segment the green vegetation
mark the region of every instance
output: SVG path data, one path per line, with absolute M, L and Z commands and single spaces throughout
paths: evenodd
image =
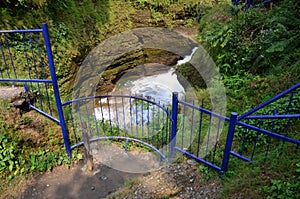
M 272 11 L 262 11 L 255 9 L 250 9 L 246 11 L 242 11 L 241 7 L 234 8 L 229 4 L 220 4 L 207 12 L 202 18 L 200 22 L 198 39 L 207 49 L 219 68 L 227 91 L 228 112 L 235 111 L 241 114 L 296 83 L 299 82 L 300 56 L 299 52 L 300 39 L 298 10 L 299 2 L 295 0 L 286 0 L 278 3 Z M 254 144 L 256 144 L 255 159 L 254 163 L 250 164 L 232 157 L 229 166 L 229 170 L 224 177 L 224 188 L 220 198 L 264 198 L 299 198 L 299 155 L 295 151 L 295 146 L 284 144 L 275 139 L 271 139 L 264 135 L 259 135 L 255 132 L 247 131 L 247 141 L 244 146 L 244 154 L 251 157 Z M 289 95 L 272 104 L 259 112 L 261 114 L 273 114 L 276 109 L 278 114 L 291 113 L 299 113 L 299 90 L 295 91 L 293 99 L 293 103 L 288 106 L 290 97 Z M 286 124 L 290 123 L 291 132 L 289 136 L 299 140 L 299 120 L 281 120 L 277 121 L 267 120 L 262 123 L 259 119 L 255 123 L 265 129 L 285 132 Z M 234 143 L 240 143 L 244 138 L 244 130 L 237 129 Z M 270 152 L 265 163 L 264 160 L 267 146 Z M 238 151 L 240 146 L 234 144 L 233 148 Z
M 114 1 L 104 0 L 98 1 L 60 0 L 56 1 L 48 0 L 2 0 L 0 11 L 0 29 L 38 28 L 42 22 L 47 22 L 50 30 L 54 56 L 60 86 L 64 100 L 68 97 L 74 76 L 78 68 L 91 49 L 108 37 L 125 30 L 140 26 L 134 21 L 138 18 L 145 18 L 144 25 L 151 26 L 161 26 L 171 28 L 179 24 L 189 28 L 199 22 L 198 41 L 206 48 L 215 62 L 222 76 L 227 91 L 228 112 L 235 111 L 239 113 L 243 113 L 299 81 L 300 77 L 300 61 L 299 0 L 283 0 L 276 4 L 273 10 L 262 11 L 257 9 L 242 11 L 241 7 L 232 7 L 229 1 L 222 2 L 203 0 L 192 1 L 178 0 L 132 0 L 126 1 L 120 0 Z M 7 186 L 18 176 L 25 176 L 36 171 L 50 170 L 54 167 L 63 164 L 70 167 L 70 161 L 64 152 L 60 128 L 35 115 L 25 114 L 21 116 L 7 103 L 0 101 L 0 188 Z M 200 165 L 198 170 L 204 175 L 204 181 L 218 180 L 225 185 L 220 197 L 227 198 L 300 198 L 299 181 L 300 163 L 299 156 L 290 145 L 285 145 L 283 151 L 277 147 L 282 146 L 280 142 L 272 142 L 271 151 L 266 162 L 262 163 L 266 150 L 258 149 L 255 155 L 259 159 L 251 164 L 231 157 L 228 172 L 223 176 L 223 180 L 218 179 L 212 171 Z M 261 113 L 273 113 L 275 108 L 279 113 L 284 113 L 288 104 L 288 97 L 282 99 L 268 108 L 261 111 Z M 269 141 L 267 136 L 259 136 L 254 132 L 250 132 L 248 138 L 259 146 L 265 146 Z M 292 113 L 299 113 L 299 89 L 289 110 Z M 202 81 L 194 85 L 199 88 L 197 95 L 199 101 L 209 94 L 203 88 Z M 290 125 L 294 132 L 291 136 L 299 136 L 299 121 L 292 121 Z M 277 131 L 284 131 L 284 126 L 288 121 L 282 120 L 276 125 Z M 243 131 L 238 128 L 235 139 L 239 141 L 243 140 Z M 261 125 L 267 129 L 273 128 L 273 123 L 268 121 Z M 195 73 L 187 65 L 181 70 L 189 74 Z M 215 161 L 219 161 L 223 151 L 217 148 L 217 157 Z M 111 130 L 112 134 L 120 133 L 120 129 L 114 126 Z M 141 147 L 138 143 L 130 142 L 129 147 Z M 83 157 L 74 150 L 74 155 L 78 160 Z M 200 78 L 191 76 L 189 80 L 193 82 Z M 219 145 L 224 145 L 224 138 L 220 137 Z M 254 145 L 248 144 L 244 148 L 249 150 Z M 198 151 L 194 144 L 190 150 Z M 104 129 L 112 126 L 106 123 Z M 144 105 L 139 100 L 136 105 Z M 240 147 L 233 145 L 234 149 Z M 149 150 L 146 146 L 143 150 Z M 122 147 L 126 144 L 121 142 Z
M 241 112 L 246 108 L 250 108 L 279 92 L 298 82 L 300 65 L 299 58 L 299 48 L 300 34 L 298 26 L 300 25 L 298 14 L 299 1 L 293 0 L 286 0 L 277 5 L 272 11 L 262 12 L 255 9 L 250 9 L 245 12 L 237 8 L 232 13 L 232 7 L 227 4 L 220 4 L 212 9 L 204 16 L 200 22 L 199 35 L 199 40 L 207 49 L 219 68 L 224 80 L 225 85 L 228 93 L 230 110 L 234 108 L 240 108 L 235 110 Z M 240 104 L 240 107 L 230 107 L 234 104 Z
M 68 168 L 71 164 L 70 160 L 63 149 L 63 144 L 61 132 L 59 126 L 49 122 L 47 119 L 33 112 L 26 113 L 21 116 L 16 108 L 12 107 L 5 101 L 1 100 L 0 103 L 0 168 L 0 188 L 7 186 L 11 183 L 14 183 L 14 179 L 19 180 L 18 176 L 28 176 L 36 171 L 51 170 L 54 166 L 66 165 Z M 75 150 L 74 152 L 75 162 L 82 158 Z
M 140 9 L 149 9 L 151 16 L 151 22 L 155 25 L 163 26 L 171 28 L 179 24 L 182 24 L 187 27 L 192 27 L 195 22 L 199 21 L 206 11 L 211 7 L 216 4 L 216 1 L 204 0 L 146 0 L 130 0 Z

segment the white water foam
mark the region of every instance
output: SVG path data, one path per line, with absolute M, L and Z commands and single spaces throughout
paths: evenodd
M 147 99 L 153 100 L 162 104 L 165 105 L 171 104 L 172 92 L 177 92 L 181 94 L 182 94 L 186 93 L 183 87 L 178 80 L 177 75 L 175 72 L 175 69 L 171 68 L 170 69 L 167 73 L 144 77 L 131 82 L 132 85 L 131 92 L 135 95 L 143 97 Z
M 128 91 L 134 95 L 145 98 L 149 100 L 157 102 L 163 105 L 170 105 L 172 100 L 172 92 L 178 92 L 180 97 L 185 94 L 185 90 L 178 80 L 178 77 L 176 73 L 174 68 L 170 68 L 167 72 L 155 75 L 142 77 L 138 79 L 134 80 L 129 80 L 125 83 L 119 88 L 113 90 L 112 94 L 117 94 L 123 91 Z M 117 115 L 122 116 L 121 112 L 117 114 L 113 111 L 109 113 L 109 111 L 104 107 L 103 109 L 97 108 L 95 110 L 95 115 L 98 120 L 104 119 L 113 121 L 116 119 Z M 176 65 L 180 65 L 189 62 L 196 51 L 199 47 L 195 47 L 190 55 L 185 56 L 184 59 L 178 61 Z M 130 107 L 128 101 L 128 105 L 120 100 L 120 101 L 113 102 L 120 106 L 119 110 L 123 110 L 121 106 L 124 106 L 124 114 L 127 115 L 129 114 Z M 107 99 L 106 98 L 101 100 L 101 104 L 105 104 Z M 143 121 L 148 121 L 145 117 Z M 127 120 L 126 123 L 130 123 Z M 126 117 L 124 118 L 130 118 Z
M 177 63 L 177 65 L 181 65 L 186 63 L 190 61 L 192 58 L 192 57 L 196 51 L 197 51 L 198 47 L 196 47 L 191 51 L 193 52 L 189 55 L 185 56 L 183 60 L 179 60 Z

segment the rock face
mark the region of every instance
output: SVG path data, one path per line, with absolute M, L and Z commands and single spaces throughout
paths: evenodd
M 75 96 L 72 98 L 75 98 L 92 95 L 96 93 L 105 93 L 112 90 L 115 82 L 123 75 L 137 66 L 142 64 L 155 62 L 169 66 L 174 64 L 180 59 L 191 53 L 193 48 L 197 46 L 197 43 L 186 37 L 176 32 L 161 28 L 138 28 L 133 30 L 124 32 L 114 36 L 106 40 L 91 51 L 82 64 L 75 79 L 74 92 Z
M 16 87 L 0 86 L 0 99 L 5 100 L 9 102 L 13 105 L 17 107 L 20 107 L 25 105 L 27 101 L 26 99 L 26 95 L 24 89 L 21 87 Z

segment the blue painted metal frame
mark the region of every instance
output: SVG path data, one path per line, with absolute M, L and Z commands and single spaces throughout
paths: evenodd
M 246 6 L 244 7 L 247 9 L 249 9 L 251 6 L 251 0 L 241 0 L 243 1 L 239 0 L 232 0 L 232 4 L 235 5 L 240 5 L 241 1 L 243 4 L 244 2 Z M 274 1 L 272 0 L 266 0 L 264 1 L 263 1 L 259 3 L 252 5 L 252 7 L 257 7 L 263 5 L 267 3 L 270 3 Z
M 54 92 L 55 97 L 57 106 L 60 123 L 62 130 L 63 137 L 67 153 L 70 158 L 72 157 L 71 150 L 69 142 L 68 134 L 63 111 L 62 109 L 62 105 L 60 95 L 57 81 L 55 68 L 53 59 L 52 52 L 49 35 L 48 32 L 48 27 L 46 23 L 43 23 L 42 26 L 43 32 L 46 48 L 50 70 Z
M 71 149 L 69 144 L 69 140 L 64 116 L 62 109 L 62 107 L 59 90 L 57 82 L 55 68 L 53 60 L 52 52 L 49 35 L 48 32 L 48 27 L 46 23 L 42 23 L 42 29 L 17 30 L 1 30 L 0 33 L 6 34 L 7 33 L 11 34 L 14 33 L 42 33 L 44 38 L 44 42 L 45 44 L 49 67 L 50 70 L 51 80 L 47 79 L 30 78 L 26 79 L 18 79 L 16 75 L 14 76 L 17 78 L 0 78 L 0 82 L 5 82 L 9 83 L 10 81 L 14 86 L 14 83 L 18 82 L 25 83 L 24 86 L 24 90 L 29 98 L 29 94 L 30 90 L 26 84 L 27 83 L 48 83 L 52 84 L 54 92 L 55 97 L 56 105 L 58 112 L 59 119 L 56 118 L 50 114 L 49 114 L 38 108 L 34 105 L 30 103 L 30 99 L 29 102 L 29 107 L 35 110 L 50 119 L 61 125 L 66 151 L 69 157 L 71 158 Z M 2 55 L 4 60 L 5 59 L 4 55 Z M 9 52 L 9 53 L 11 57 L 11 53 Z M 13 61 L 11 61 L 12 63 L 13 65 Z M 12 66 L 13 68 L 14 70 L 14 66 Z M 2 52 L 3 54 L 3 49 Z
M 101 105 L 101 99 L 106 98 L 112 98 L 116 100 L 116 98 L 121 98 L 124 103 L 124 99 L 128 98 L 131 103 L 131 100 L 140 100 L 151 104 L 157 107 L 163 111 L 165 112 L 167 118 L 164 119 L 170 119 L 171 121 L 171 114 L 169 110 L 158 102 L 152 101 L 141 97 L 128 95 L 110 95 L 108 94 L 106 95 L 90 96 L 74 99 L 63 103 L 62 106 L 63 107 L 69 106 L 73 104 L 77 104 L 77 106 L 75 105 L 74 109 L 79 112 L 80 123 L 84 122 L 83 121 L 82 114 L 84 113 L 80 113 L 80 108 L 78 107 L 80 103 L 89 103 L 86 101 L 90 100 L 94 101 L 98 99 Z M 167 156 L 154 146 L 150 144 L 145 141 L 134 138 L 122 136 L 114 136 L 116 135 L 107 136 L 106 133 L 103 137 L 98 135 L 94 138 L 90 138 L 90 142 L 94 142 L 99 140 L 116 139 L 121 139 L 126 140 L 126 142 L 130 141 L 134 141 L 142 144 L 150 148 L 159 154 L 161 158 L 168 162 L 169 161 Z M 109 122 L 110 130 L 112 127 L 111 118 L 111 114 L 112 108 L 116 107 L 116 105 L 114 106 L 108 103 L 107 105 L 109 110 Z M 71 146 L 71 149 L 73 149 L 84 144 L 83 142 L 78 142 Z M 118 132 L 119 132 L 121 127 L 126 125 L 125 124 L 121 124 L 118 128 Z M 87 119 L 88 127 L 89 129 L 89 123 L 92 121 L 89 119 Z M 72 125 L 74 129 L 74 121 L 72 118 Z M 96 124 L 96 132 L 98 128 L 99 128 L 97 122 Z M 122 112 L 124 112 L 124 108 L 123 106 Z M 137 113 L 133 116 L 137 117 Z M 149 107 L 146 109 L 149 110 Z M 117 108 L 114 110 L 117 111 Z M 141 103 L 142 105 L 143 107 L 143 103 Z M 102 106 L 100 106 L 101 108 L 102 110 Z M 135 109 L 137 108 L 135 105 Z M 143 121 L 143 117 L 142 115 L 142 119 Z M 143 127 L 142 130 L 143 132 Z
M 237 116 L 238 114 L 232 111 L 229 123 L 229 127 L 227 136 L 223 159 L 221 169 L 222 172 L 226 172 L 228 168 L 228 164 L 230 156 L 230 153 L 234 136 L 235 126 L 236 128 Z
M 177 127 L 178 111 L 178 93 L 176 92 L 172 94 L 172 117 L 171 122 L 172 120 L 171 135 L 171 145 L 170 154 L 170 158 L 174 158 L 175 149 L 176 143 Z
M 296 84 L 284 91 L 270 99 L 262 103 L 256 107 L 238 117 L 238 121 L 240 121 L 243 119 L 247 119 L 249 115 L 249 118 L 251 118 L 250 115 L 256 112 L 264 107 L 281 98 L 287 94 L 297 89 L 298 88 L 300 88 L 300 82 L 299 82 Z M 256 119 L 255 117 L 260 118 L 266 117 L 267 118 L 282 118 L 284 117 L 282 116 L 270 115 L 268 116 L 254 116 L 254 118 Z M 300 118 L 300 114 L 295 114 L 297 115 L 287 115 L 283 118 Z
M 236 126 L 242 127 L 243 129 L 252 130 L 252 131 L 257 133 L 266 135 L 270 138 L 273 138 L 281 140 L 285 142 L 291 143 L 299 147 L 300 145 L 300 140 L 295 139 L 275 132 L 272 131 L 274 130 L 268 130 L 264 129 L 259 126 L 255 126 L 250 124 L 247 124 L 252 120 L 257 120 L 261 121 L 269 119 L 278 120 L 287 119 L 289 120 L 294 119 L 298 119 L 300 118 L 300 114 L 296 113 L 297 114 L 289 114 L 287 113 L 278 115 L 276 110 L 274 110 L 274 114 L 270 115 L 252 115 L 254 114 L 260 110 L 268 106 L 272 103 L 286 96 L 291 93 L 292 93 L 292 94 L 289 100 L 290 101 L 288 106 L 290 106 L 291 100 L 292 102 L 293 93 L 296 89 L 300 89 L 300 82 L 298 82 L 298 83 L 287 89 L 279 94 L 268 100 L 262 103 L 256 107 L 238 117 L 237 119 Z M 253 156 L 250 158 L 243 155 L 234 151 L 230 151 L 230 154 L 245 161 L 252 161 Z M 247 120 L 247 123 L 241 121 Z M 288 125 L 285 130 L 287 131 Z M 266 151 L 266 156 L 268 152 L 269 151 Z M 274 124 L 273 122 L 273 127 L 271 128 L 274 128 Z M 255 149 L 255 147 L 254 146 L 253 153 Z
M 226 171 L 227 169 L 229 158 L 230 151 L 232 143 L 234 132 L 235 121 L 231 118 L 222 115 L 209 110 L 202 107 L 195 106 L 193 102 L 193 104 L 178 99 L 178 95 L 175 93 L 173 94 L 172 107 L 172 123 L 172 134 L 172 138 L 174 142 L 172 145 L 174 148 L 171 152 L 174 150 L 178 151 L 183 154 L 189 157 L 194 159 L 199 162 L 221 173 Z M 230 135 L 231 136 L 227 137 L 226 146 L 224 153 L 223 161 L 221 166 L 219 166 L 214 163 L 209 161 L 204 158 L 201 158 L 196 155 L 181 148 L 177 146 L 176 145 L 176 136 L 178 125 L 177 127 L 178 105 L 179 104 L 192 109 L 192 113 L 194 113 L 194 110 L 197 111 L 201 113 L 200 119 L 202 122 L 202 113 L 206 114 L 210 116 L 211 121 L 212 117 L 217 118 L 226 122 L 232 122 L 232 126 L 229 130 L 228 135 Z M 218 132 L 220 129 L 220 123 L 218 123 Z M 213 160 L 216 154 L 214 152 L 213 156 Z M 197 144 L 200 145 L 199 140 Z M 192 114 L 192 118 L 193 116 L 195 114 Z M 198 141 L 200 138 L 198 136 Z M 210 136 L 208 133 L 208 137 Z M 235 113 L 232 114 L 235 115 Z
M 45 116 L 61 125 L 63 137 L 67 154 L 71 157 L 72 155 L 71 150 L 83 144 L 83 142 L 76 140 L 77 143 L 71 146 L 68 134 L 63 107 L 86 100 L 93 100 L 103 98 L 112 98 L 116 99 L 118 97 L 122 98 L 122 103 L 125 98 L 130 98 L 130 106 L 135 107 L 135 124 L 139 122 L 137 119 L 138 115 L 137 110 L 137 105 L 132 104 L 131 99 L 144 101 L 148 103 L 146 108 L 142 102 L 142 111 L 145 108 L 148 110 L 148 118 L 150 118 L 149 107 L 149 102 L 163 111 L 163 113 L 157 112 L 159 119 L 161 116 L 163 121 L 166 116 L 172 122 L 170 136 L 168 132 L 162 132 L 162 143 L 156 143 L 159 144 L 163 144 L 165 138 L 171 145 L 169 150 L 169 154 L 165 154 L 154 146 L 154 140 L 152 144 L 149 144 L 151 140 L 146 140 L 149 142 L 126 136 L 99 136 L 95 138 L 91 138 L 89 142 L 108 139 L 121 139 L 126 140 L 126 147 L 128 147 L 128 141 L 133 141 L 138 142 L 156 151 L 161 157 L 167 161 L 169 161 L 168 156 L 173 159 L 175 155 L 175 150 L 192 158 L 222 173 L 227 171 L 230 155 L 237 157 L 245 161 L 251 161 L 251 159 L 243 155 L 232 150 L 233 143 L 235 132 L 237 126 L 254 131 L 261 134 L 300 146 L 300 141 L 287 136 L 275 133 L 269 130 L 262 129 L 258 126 L 251 125 L 242 121 L 247 120 L 282 119 L 295 119 L 300 118 L 300 113 L 290 114 L 287 113 L 278 115 L 275 111 L 273 115 L 252 115 L 261 109 L 278 100 L 297 89 L 300 88 L 300 82 L 279 94 L 238 117 L 238 113 L 232 112 L 230 118 L 206 109 L 202 107 L 198 107 L 194 105 L 178 99 L 178 94 L 173 92 L 172 101 L 172 110 L 171 112 L 164 106 L 156 102 L 136 96 L 120 95 L 113 95 L 91 96 L 83 98 L 75 99 L 62 103 L 61 101 L 52 54 L 47 24 L 42 24 L 42 29 L 20 30 L 10 30 L 0 31 L 0 34 L 13 33 L 43 33 L 46 49 L 50 72 L 51 80 L 40 78 L 19 79 L 15 73 L 15 78 L 11 78 L 8 73 L 8 78 L 0 77 L 0 82 L 10 82 L 13 84 L 17 82 L 26 83 L 47 83 L 52 84 L 53 87 L 55 100 L 59 119 L 53 116 L 40 109 L 33 104 L 29 104 L 30 107 Z M 229 126 L 221 166 L 216 165 L 214 163 L 198 157 L 198 150 L 196 155 L 181 148 L 176 145 L 176 141 L 178 134 L 178 119 L 179 105 L 184 106 L 184 111 L 187 107 L 192 109 L 191 125 L 194 125 L 194 116 L 196 111 L 200 112 L 199 130 L 198 139 L 198 149 L 199 151 L 200 137 L 200 133 L 202 126 L 202 114 L 208 114 L 211 121 L 213 117 L 219 119 L 219 123 L 222 120 L 229 123 Z M 30 90 L 25 83 L 24 88 L 27 94 L 29 95 Z M 118 109 L 115 104 L 115 111 L 117 117 L 118 119 Z M 112 107 L 108 104 L 109 113 L 114 107 Z M 144 127 L 142 127 L 142 136 L 144 139 Z M 142 114 L 141 122 L 144 123 L 143 111 Z M 190 134 L 189 137 L 191 143 L 192 138 L 192 134 Z M 149 125 L 148 127 L 148 138 L 150 132 Z M 12 60 L 11 60 L 13 70 L 15 70 Z M 118 127 L 118 134 L 120 134 L 120 127 Z M 72 122 L 73 129 L 75 128 L 73 120 Z M 192 133 L 193 128 L 191 126 L 190 131 Z M 132 120 L 130 124 L 132 131 Z M 235 4 L 240 2 L 235 0 Z M 160 121 L 158 121 L 158 126 L 160 126 Z M 3 50 L 1 49 L 4 60 Z M 87 126 L 90 126 L 89 120 Z M 152 128 L 152 137 L 154 132 Z M 171 136 L 169 141 L 167 137 Z M 124 114 L 124 106 L 122 110 Z M 111 117 L 110 119 L 110 127 L 111 125 Z M 123 129 L 126 129 L 125 124 Z M 130 108 L 130 114 L 132 114 L 131 110 Z M 216 140 L 217 145 L 218 140 Z

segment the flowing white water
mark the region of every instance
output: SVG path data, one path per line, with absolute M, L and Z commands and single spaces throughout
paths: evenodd
M 128 80 L 123 81 L 121 85 L 116 86 L 116 87 L 111 94 L 130 93 L 137 96 L 142 97 L 146 99 L 160 103 L 162 105 L 170 105 L 172 100 L 172 92 L 178 92 L 180 96 L 185 94 L 185 89 L 180 83 L 177 75 L 174 68 L 170 68 L 167 72 L 164 72 L 160 74 L 153 75 L 140 77 L 133 80 L 127 77 Z M 115 111 L 111 111 L 106 107 L 101 108 L 103 109 L 97 108 L 95 110 L 95 115 L 97 119 L 102 119 L 114 121 L 118 117 L 130 118 L 128 117 L 124 117 L 123 114 L 130 114 L 130 108 L 129 101 L 125 101 L 125 102 L 119 99 L 112 102 L 117 104 L 118 109 L 118 113 Z M 197 47 L 193 49 L 191 54 L 178 61 L 176 65 L 180 65 L 189 62 L 196 51 L 199 48 Z M 133 114 L 136 114 L 146 116 L 146 114 L 139 113 L 143 110 Z M 106 105 L 106 99 L 102 99 L 101 103 Z M 144 118 L 144 122 L 145 121 L 151 120 L 151 118 Z M 127 124 L 131 121 L 126 121 Z M 144 65 L 147 67 L 147 64 Z
M 151 76 L 143 77 L 134 81 L 133 80 L 130 84 L 132 85 L 131 90 L 130 88 L 132 94 L 146 98 L 160 103 L 161 104 L 166 105 L 170 104 L 172 96 L 172 92 L 177 92 L 183 95 L 185 91 L 183 87 L 178 80 L 177 76 L 175 72 L 175 69 L 171 68 L 170 69 L 167 73 L 165 73 Z
M 192 58 L 192 57 L 196 51 L 197 51 L 198 47 L 195 47 L 192 51 L 191 55 L 189 55 L 185 56 L 183 60 L 179 60 L 177 63 L 177 65 L 181 65 L 186 63 L 190 61 Z

